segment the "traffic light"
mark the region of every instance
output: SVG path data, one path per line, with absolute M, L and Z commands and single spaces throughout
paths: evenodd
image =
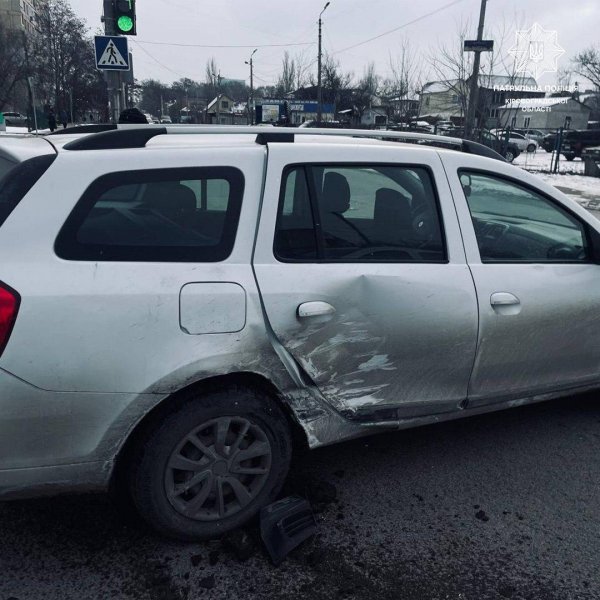
M 136 25 L 135 4 L 135 0 L 114 0 L 114 12 L 116 28 L 116 32 L 119 34 L 128 35 L 136 35 Z

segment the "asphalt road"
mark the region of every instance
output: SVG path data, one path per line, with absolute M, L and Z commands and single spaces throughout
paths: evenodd
M 318 510 L 319 535 L 292 553 L 279 568 L 272 567 L 260 545 L 250 550 L 251 557 L 242 562 L 230 547 L 218 541 L 201 544 L 179 544 L 157 538 L 142 526 L 121 516 L 104 496 L 84 496 L 0 504 L 0 600 L 116 598 L 155 599 L 213 598 L 218 599 L 325 599 L 454 600 L 513 599 L 556 600 L 600 598 L 600 488 L 600 395 L 587 395 L 414 430 L 382 435 L 316 451 L 298 460 L 289 490 L 310 494 Z

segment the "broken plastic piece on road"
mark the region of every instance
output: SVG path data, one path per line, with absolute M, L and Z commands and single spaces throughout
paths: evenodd
M 317 525 L 310 505 L 307 500 L 294 496 L 290 496 L 263 508 L 260 513 L 260 522 L 261 536 L 274 565 L 278 566 L 289 553 L 304 541 L 315 534 Z

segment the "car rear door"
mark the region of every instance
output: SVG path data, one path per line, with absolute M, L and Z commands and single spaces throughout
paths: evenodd
M 349 417 L 376 420 L 452 411 L 464 400 L 475 353 L 477 314 L 475 291 L 465 257 L 454 207 L 439 156 L 429 149 L 396 145 L 365 145 L 305 143 L 270 145 L 265 189 L 253 264 L 268 321 L 275 335 L 333 406 Z
M 455 199 L 469 264 L 477 288 L 480 324 L 477 356 L 469 388 L 469 405 L 475 406 L 507 399 L 518 399 L 565 389 L 598 384 L 600 380 L 600 266 L 593 261 L 590 232 L 597 227 L 595 219 L 579 206 L 533 176 L 509 166 L 474 157 L 447 153 L 443 157 Z

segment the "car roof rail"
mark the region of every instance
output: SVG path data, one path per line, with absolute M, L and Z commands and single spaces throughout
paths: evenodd
M 79 138 L 64 145 L 63 148 L 67 150 L 92 150 L 115 149 L 143 148 L 149 140 L 156 136 L 163 135 L 168 133 L 166 127 L 151 126 L 140 126 L 133 128 L 120 128 L 102 132 Z
M 423 144 L 474 154 L 505 161 L 503 157 L 494 150 L 477 142 L 457 138 L 417 132 L 405 132 L 382 130 L 319 128 L 271 128 L 267 131 L 261 126 L 187 125 L 166 125 L 119 125 L 117 129 L 94 134 L 69 142 L 63 148 L 67 150 L 86 150 L 143 148 L 150 139 L 160 135 L 184 135 L 188 134 L 227 135 L 255 134 L 257 143 L 264 145 L 268 143 L 280 142 L 293 143 L 300 136 L 317 136 L 366 138 Z
M 45 135 L 49 136 L 53 136 L 67 134 L 72 134 L 76 133 L 81 134 L 85 134 L 98 133 L 117 129 L 117 125 L 108 123 L 109 124 L 89 124 L 75 125 L 60 129 Z

